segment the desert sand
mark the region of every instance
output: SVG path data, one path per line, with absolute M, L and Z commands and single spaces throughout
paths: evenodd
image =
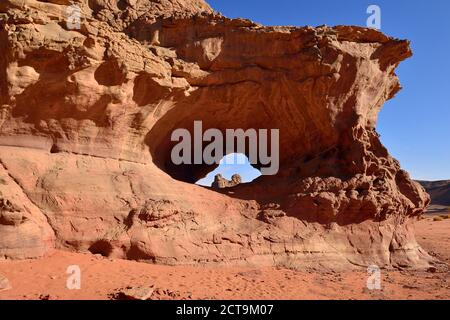
M 96 255 L 56 251 L 48 257 L 36 260 L 14 261 L 0 261 L 0 274 L 9 279 L 13 289 L 0 292 L 0 299 L 113 299 L 119 290 L 128 287 L 143 287 L 155 286 L 161 293 L 158 298 L 171 299 L 330 299 L 450 299 L 450 271 L 444 264 L 436 264 L 436 270 L 421 271 L 399 270 L 382 270 L 381 290 L 368 290 L 366 286 L 367 274 L 364 270 L 343 272 L 324 271 L 316 269 L 296 271 L 284 268 L 192 267 L 154 265 L 118 259 L 110 259 Z M 450 220 L 434 221 L 430 216 L 416 223 L 416 236 L 423 248 L 442 262 L 450 263 Z M 81 290 L 67 290 L 66 285 L 67 276 L 66 271 L 68 265 L 78 264 L 82 270 Z

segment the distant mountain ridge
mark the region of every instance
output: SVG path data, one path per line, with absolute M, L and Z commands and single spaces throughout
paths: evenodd
M 433 205 L 450 206 L 450 180 L 443 180 L 439 181 L 416 181 L 424 187 L 431 197 L 431 204 Z

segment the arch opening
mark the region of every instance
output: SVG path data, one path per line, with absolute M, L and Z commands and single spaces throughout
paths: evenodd
M 195 184 L 207 187 L 216 186 L 220 188 L 230 186 L 234 186 L 241 183 L 249 183 L 261 176 L 261 171 L 252 166 L 247 156 L 241 153 L 231 153 L 222 158 L 218 166 L 213 169 L 203 178 L 198 180 Z

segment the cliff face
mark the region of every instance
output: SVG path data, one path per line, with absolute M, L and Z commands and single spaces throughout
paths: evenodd
M 446 206 L 450 206 L 450 180 L 444 180 L 440 181 L 416 181 L 421 184 L 429 194 L 431 198 L 431 204 L 433 205 Z
M 81 9 L 81 24 L 79 30 L 67 27 L 67 0 L 4 0 L 0 4 L 0 257 L 16 258 L 39 257 L 55 247 L 125 258 L 173 264 L 216 263 L 344 267 L 377 264 L 381 266 L 423 266 L 430 257 L 416 244 L 410 222 L 422 213 L 430 200 L 422 188 L 409 177 L 381 144 L 375 129 L 378 113 L 384 102 L 393 97 L 400 87 L 394 71 L 400 62 L 411 55 L 408 42 L 388 37 L 377 31 L 356 27 L 265 27 L 244 19 L 229 19 L 215 13 L 201 0 L 82 0 L 74 1 Z M 202 120 L 204 128 L 280 129 L 280 172 L 274 176 L 265 176 L 221 193 L 191 184 L 212 170 L 211 165 L 175 166 L 170 160 L 172 130 L 179 128 L 192 129 L 194 120 Z

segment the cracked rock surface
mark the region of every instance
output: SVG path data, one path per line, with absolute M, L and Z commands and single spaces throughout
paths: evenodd
M 67 25 L 67 7 L 72 2 L 64 0 L 1 0 L 0 10 L 0 256 L 13 259 L 39 257 L 56 248 L 74 251 L 88 251 L 105 256 L 168 264 L 242 264 L 308 267 L 326 266 L 334 269 L 375 264 L 381 267 L 426 267 L 431 258 L 415 241 L 412 221 L 421 215 L 430 200 L 420 185 L 414 182 L 382 145 L 375 130 L 378 114 L 384 102 L 394 97 L 401 88 L 394 70 L 401 61 L 412 56 L 408 41 L 393 39 L 377 31 L 352 26 L 322 27 L 267 27 L 242 19 L 229 19 L 215 12 L 202 0 L 75 0 L 81 11 L 80 29 L 70 29 Z M 194 120 L 202 120 L 204 128 L 280 129 L 280 169 L 278 175 L 261 177 L 250 184 L 240 184 L 229 190 L 215 191 L 192 184 L 214 168 L 206 165 L 175 166 L 170 160 L 172 130 L 179 128 L 193 129 Z

